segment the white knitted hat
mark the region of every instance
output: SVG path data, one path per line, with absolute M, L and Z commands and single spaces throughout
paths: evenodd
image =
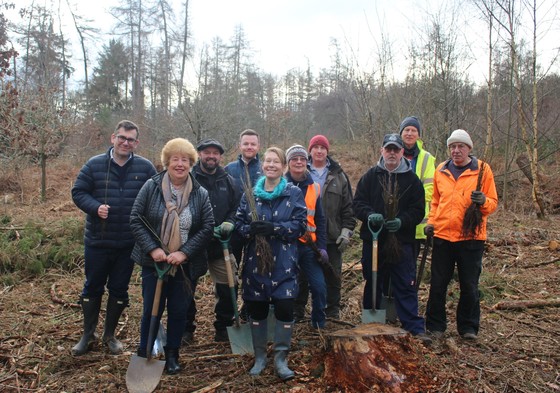
M 453 131 L 450 136 L 447 140 L 447 146 L 448 146 L 453 143 L 463 143 L 467 145 L 472 149 L 473 147 L 473 143 L 471 138 L 467 132 L 465 130 L 461 129 L 456 129 L 458 130 Z

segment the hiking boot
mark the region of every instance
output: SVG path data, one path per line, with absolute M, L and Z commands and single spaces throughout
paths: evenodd
M 414 337 L 420 341 L 421 341 L 423 345 L 428 346 L 430 346 L 432 343 L 432 338 L 425 333 L 420 333 L 414 336 Z
M 214 340 L 216 342 L 227 342 L 229 341 L 228 334 L 226 329 L 218 329 L 220 330 L 216 330 Z
M 462 333 L 461 337 L 466 340 L 472 341 L 477 340 L 477 336 L 475 333 L 471 332 L 468 332 L 463 334 Z
M 443 338 L 445 333 L 441 331 L 431 331 L 430 330 L 429 335 L 433 337 L 433 339 L 439 340 Z
M 194 332 L 190 331 L 184 331 L 183 335 L 182 336 L 182 343 L 185 344 L 189 344 L 193 342 L 194 340 Z

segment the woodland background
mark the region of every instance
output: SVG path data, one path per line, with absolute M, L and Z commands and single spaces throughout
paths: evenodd
M 180 135 L 195 142 L 211 135 L 233 151 L 240 131 L 250 127 L 262 133 L 262 146 L 277 144 L 284 148 L 296 142 L 305 144 L 313 134 L 322 133 L 338 143 L 357 141 L 376 150 L 384 133 L 398 131 L 399 120 L 411 114 L 419 117 L 423 125 L 422 136 L 429 151 L 442 161 L 445 157 L 445 141 L 452 129 L 465 128 L 473 137 L 476 154 L 493 164 L 502 178 L 503 203 L 508 207 L 508 177 L 516 160 L 533 180 L 532 198 L 540 216 L 547 214 L 536 163 L 558 152 L 559 131 L 560 73 L 557 61 L 558 48 L 543 55 L 540 44 L 558 35 L 560 5 L 544 0 L 448 0 L 435 10 L 417 11 L 417 37 L 410 42 L 406 52 L 395 52 L 390 35 L 379 37 L 372 68 L 362 68 L 351 43 L 332 37 L 330 50 L 332 65 L 315 72 L 313 67 L 289 70 L 285 75 L 273 75 L 257 67 L 252 47 L 240 24 L 228 39 L 217 37 L 197 48 L 193 44 L 188 0 L 176 5 L 166 0 L 118 0 L 103 21 L 92 20 L 80 13 L 80 6 L 66 1 L 32 1 L 24 8 L 9 0 L 0 0 L 0 158 L 4 167 L 17 171 L 31 164 L 38 164 L 44 173 L 50 159 L 61 156 L 82 161 L 105 146 L 115 123 L 126 117 L 141 125 L 141 153 L 156 161 L 164 141 Z M 471 25 L 487 27 L 486 54 L 474 54 Z M 487 62 L 487 73 L 474 79 L 469 68 L 478 61 Z M 101 37 L 96 22 L 113 24 L 112 35 Z M 92 48 L 102 42 L 98 57 L 91 59 Z M 2 15 L 9 12 L 18 15 L 8 20 Z M 193 65 L 195 74 L 186 72 Z M 42 184 L 42 199 L 47 186 Z
M 450 327 L 445 340 L 428 349 L 416 346 L 422 360 L 417 381 L 431 381 L 423 386 L 405 385 L 404 392 L 560 392 L 558 310 L 560 303 L 560 219 L 560 176 L 559 143 L 560 73 L 555 56 L 543 56 L 539 46 L 543 39 L 557 36 L 559 23 L 557 2 L 518 0 L 490 1 L 446 1 L 443 10 L 418 16 L 418 36 L 405 53 L 394 53 L 389 35 L 380 37 L 374 67 L 364 70 L 356 60 L 351 43 L 332 39 L 332 65 L 316 73 L 311 66 L 276 76 L 258 68 L 241 25 L 228 40 L 218 37 L 202 47 L 193 47 L 187 0 L 181 9 L 172 9 L 167 1 L 130 0 L 117 2 L 103 23 L 115 23 L 114 35 L 104 39 L 99 58 L 90 59 L 91 46 L 100 39 L 94 25 L 76 6 L 64 1 L 36 2 L 24 9 L 10 1 L 0 0 L 0 333 L 0 391 L 64 392 L 125 391 L 124 379 L 130 356 L 137 346 L 141 303 L 140 276 L 136 270 L 131 281 L 132 304 L 122 317 L 117 334 L 127 348 L 123 355 L 111 356 L 99 345 L 82 359 L 70 356 L 70 349 L 81 336 L 82 315 L 76 303 L 83 281 L 83 214 L 73 205 L 69 191 L 84 160 L 107 149 L 113 128 L 120 119 L 129 118 L 141 126 L 139 153 L 158 163 L 164 141 L 181 135 L 195 142 L 205 137 L 217 138 L 226 146 L 225 163 L 235 157 L 239 132 L 250 127 L 262 133 L 262 146 L 306 143 L 316 133 L 326 134 L 332 142 L 331 152 L 351 178 L 352 185 L 377 159 L 383 133 L 396 132 L 402 117 L 417 114 L 423 125 L 422 137 L 439 162 L 446 158 L 445 141 L 452 129 L 465 128 L 473 137 L 476 155 L 489 161 L 494 172 L 500 199 L 498 212 L 491 216 L 481 284 L 483 313 L 481 335 L 476 344 L 459 340 L 453 328 L 458 291 L 456 282 L 449 288 L 448 299 Z M 359 324 L 362 284 L 359 260 L 361 241 L 355 236 L 344 256 L 342 321 L 330 321 L 324 333 L 315 331 L 305 324 L 297 324 L 290 361 L 297 379 L 284 385 L 269 368 L 259 380 L 247 376 L 252 357 L 230 355 L 228 346 L 212 342 L 213 303 L 212 284 L 207 276 L 201 280 L 198 297 L 199 313 L 196 341 L 180 352 L 185 371 L 176 376 L 163 376 L 158 391 L 221 392 L 285 391 L 296 392 L 345 391 L 345 387 L 325 378 L 324 362 L 328 331 Z M 487 26 L 487 75 L 474 81 L 468 69 L 475 60 L 469 48 L 469 27 L 464 15 L 475 16 Z M 422 312 L 428 295 L 429 266 L 419 295 Z M 73 15 L 71 29 L 60 24 L 60 10 Z M 195 77 L 184 74 L 189 62 L 196 64 Z M 4 18 L 5 11 L 19 11 L 16 18 Z M 85 78 L 76 81 L 78 63 Z M 77 38 L 78 47 L 70 47 L 70 37 Z M 395 72 L 406 63 L 405 75 Z M 509 308 L 514 301 L 522 307 Z

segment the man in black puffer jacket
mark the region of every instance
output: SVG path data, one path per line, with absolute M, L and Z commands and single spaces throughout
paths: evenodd
M 157 172 L 151 161 L 132 153 L 138 145 L 138 126 L 129 120 L 119 122 L 111 136 L 112 147 L 105 153 L 90 158 L 82 168 L 72 189 L 72 198 L 77 207 L 87 214 L 84 239 L 85 249 L 85 281 L 80 300 L 84 317 L 84 330 L 82 338 L 72 349 L 72 355 L 82 355 L 88 351 L 96 338 L 95 333 L 103 294 L 106 286 L 109 293 L 106 309 L 105 327 L 102 339 L 112 354 L 120 354 L 123 349 L 122 343 L 113 336 L 121 313 L 128 304 L 128 287 L 134 264 L 131 255 L 135 240 L 129 226 L 129 219 L 132 206 L 139 191 L 146 181 Z

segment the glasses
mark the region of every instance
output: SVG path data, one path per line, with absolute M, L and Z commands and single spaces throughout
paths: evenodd
M 120 143 L 123 143 L 128 142 L 128 144 L 132 144 L 136 142 L 138 140 L 133 138 L 128 138 L 122 135 L 116 135 L 116 137 Z

